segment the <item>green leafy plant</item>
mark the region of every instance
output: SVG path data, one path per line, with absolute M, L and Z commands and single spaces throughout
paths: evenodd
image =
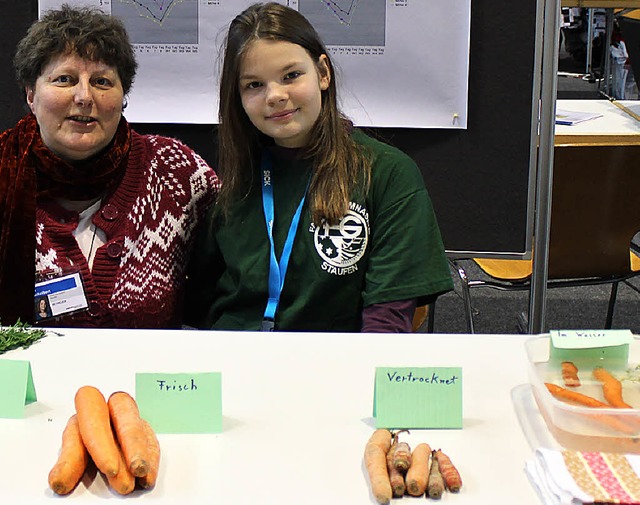
M 624 375 L 619 379 L 623 381 L 625 380 L 633 382 L 640 382 L 640 364 L 638 365 L 637 365 L 633 368 L 628 368 L 624 374 Z
M 0 354 L 20 347 L 27 348 L 37 341 L 46 336 L 46 332 L 44 329 L 34 328 L 27 323 L 23 323 L 19 319 L 14 325 L 6 327 L 0 327 Z

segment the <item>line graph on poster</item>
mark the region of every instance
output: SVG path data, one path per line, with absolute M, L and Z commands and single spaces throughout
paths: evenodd
M 112 0 L 111 14 L 122 19 L 138 52 L 197 52 L 197 45 L 199 41 L 199 0 Z M 194 47 L 180 47 L 190 45 Z
M 331 51 L 337 54 L 372 55 L 383 54 L 386 40 L 387 12 L 387 0 L 297 0 L 298 11 L 306 17 L 317 30 L 325 43 Z

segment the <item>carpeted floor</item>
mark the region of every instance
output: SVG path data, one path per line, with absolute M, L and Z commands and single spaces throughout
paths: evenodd
M 610 291 L 610 285 L 561 288 L 547 290 L 546 330 L 553 329 L 600 329 L 604 327 Z M 494 334 L 513 333 L 521 333 L 518 318 L 529 312 L 529 291 L 500 291 L 488 288 L 473 288 L 471 293 L 476 333 Z M 434 333 L 467 333 L 466 319 L 459 278 L 453 270 L 455 290 L 439 298 L 435 305 Z M 629 329 L 640 335 L 640 294 L 624 284 L 620 284 L 613 321 L 613 328 Z M 458 260 L 472 279 L 487 278 L 472 260 Z M 640 290 L 640 276 L 629 281 Z

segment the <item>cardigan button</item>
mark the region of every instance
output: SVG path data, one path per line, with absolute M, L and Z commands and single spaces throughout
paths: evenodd
M 108 221 L 112 221 L 116 219 L 118 215 L 118 210 L 116 206 L 112 204 L 106 204 L 101 210 L 101 214 L 104 219 Z
M 123 247 L 122 245 L 116 242 L 112 243 L 107 246 L 107 253 L 109 257 L 114 258 L 118 258 L 122 255 Z

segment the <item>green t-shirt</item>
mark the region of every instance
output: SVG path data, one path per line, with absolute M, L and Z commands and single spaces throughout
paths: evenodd
M 305 201 L 275 318 L 275 329 L 282 331 L 329 331 L 360 332 L 363 306 L 416 298 L 420 304 L 431 297 L 451 290 L 453 285 L 436 219 L 421 173 L 412 159 L 397 149 L 373 139 L 356 129 L 353 138 L 368 148 L 373 155 L 370 189 L 365 197 L 353 197 L 347 215 L 335 226 L 313 224 Z M 259 330 L 268 298 L 268 285 L 270 246 L 263 210 L 260 173 L 255 176 L 255 185 L 247 197 L 235 205 L 229 218 L 205 225 L 193 254 L 185 306 L 186 322 L 196 327 L 233 330 Z M 273 232 L 276 256 L 280 258 L 291 220 L 306 189 L 310 174 L 309 165 L 287 157 L 274 156 L 271 176 L 274 193 L 275 214 Z

